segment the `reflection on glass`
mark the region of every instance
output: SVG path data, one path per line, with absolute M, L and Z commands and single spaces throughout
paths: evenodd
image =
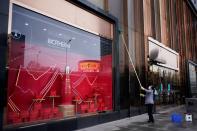
M 179 77 L 178 72 L 177 72 L 174 70 L 163 67 L 162 67 L 155 65 L 151 65 L 150 68 L 150 72 L 148 72 L 149 78 L 149 82 L 150 82 L 155 86 L 155 90 L 156 88 L 158 94 L 156 95 L 155 96 L 155 104 L 174 104 L 176 102 L 177 92 L 179 92 L 179 81 L 178 83 Z
M 17 6 L 13 6 L 12 37 L 9 58 L 8 89 L 8 94 L 7 117 L 6 123 L 11 124 L 28 122 L 47 119 L 74 116 L 77 114 L 94 113 L 112 110 L 112 43 L 111 41 L 92 34 L 57 21 Z

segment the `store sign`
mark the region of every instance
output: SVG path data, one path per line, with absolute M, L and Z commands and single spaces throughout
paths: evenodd
M 150 60 L 154 61 L 156 64 L 161 66 L 169 68 L 175 70 L 179 70 L 179 54 L 175 51 L 165 46 L 165 45 L 150 37 L 148 37 L 149 43 L 148 41 L 149 47 L 149 56 Z
M 66 42 L 54 39 L 48 38 L 48 45 L 53 47 L 60 48 L 70 48 L 71 46 L 69 43 L 71 42 L 69 40 L 67 41 Z
M 96 61 L 92 60 L 86 60 L 84 61 L 80 61 L 79 64 L 79 71 L 86 72 L 99 72 L 100 70 L 100 62 L 95 60 Z

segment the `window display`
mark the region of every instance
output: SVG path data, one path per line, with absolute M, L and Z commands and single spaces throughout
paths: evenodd
M 7 124 L 11 124 L 28 122 L 40 120 L 64 117 L 76 116 L 76 114 L 93 113 L 112 110 L 112 41 L 90 33 L 66 24 L 21 7 L 14 5 L 13 7 L 12 16 L 11 39 L 8 60 L 8 97 L 6 121 Z
M 197 96 L 197 79 L 196 74 L 197 76 L 196 72 L 197 68 L 196 65 L 190 62 L 188 64 L 188 71 L 189 77 L 188 75 L 189 79 L 189 84 L 190 90 L 192 97 L 193 97 Z

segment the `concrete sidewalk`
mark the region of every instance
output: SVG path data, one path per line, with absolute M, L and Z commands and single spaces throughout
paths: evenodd
M 76 131 L 150 131 L 148 130 L 155 131 L 192 131 L 197 130 L 197 122 L 196 120 L 192 122 L 185 122 L 185 120 L 180 124 L 176 124 L 171 122 L 171 120 L 170 115 L 175 112 L 184 115 L 185 111 L 185 106 L 177 106 L 175 107 L 169 108 L 158 112 L 154 115 L 155 121 L 155 123 L 154 124 L 150 123 L 147 123 L 148 116 L 146 115 L 148 114 L 144 114 L 132 117 L 119 120 L 106 123 L 78 130 Z

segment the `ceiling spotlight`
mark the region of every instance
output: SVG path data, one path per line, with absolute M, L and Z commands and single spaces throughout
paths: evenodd
M 46 27 L 45 29 L 44 27 L 43 31 L 47 31 Z
M 26 26 L 30 25 L 28 24 L 30 23 L 25 23 Z
M 60 34 L 57 35 L 62 36 L 61 32 Z

